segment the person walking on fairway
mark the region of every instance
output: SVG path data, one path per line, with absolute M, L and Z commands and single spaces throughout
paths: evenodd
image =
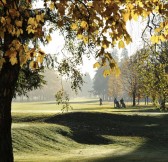
M 120 104 L 122 108 L 126 108 L 126 106 L 124 102 L 124 101 L 123 97 L 120 101 Z
M 116 106 L 117 100 L 115 97 L 114 102 L 114 108 L 118 107 Z
M 102 98 L 99 99 L 100 105 L 101 107 L 102 104 Z
M 116 98 L 114 100 L 114 108 L 120 108 L 120 105 Z

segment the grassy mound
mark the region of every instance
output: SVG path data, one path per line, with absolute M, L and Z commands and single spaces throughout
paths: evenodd
M 84 112 L 85 103 L 80 113 L 78 108 L 77 110 L 72 112 L 66 113 L 45 112 L 46 110 L 50 111 L 48 107 L 44 107 L 42 112 L 33 111 L 32 104 L 30 112 L 28 107 L 25 107 L 27 111 L 19 112 L 13 111 L 13 127 L 12 131 L 13 135 L 13 142 L 15 161 L 41 162 L 42 161 L 47 162 L 68 161 L 66 162 L 82 161 L 109 162 L 113 161 L 122 162 L 141 162 L 139 161 L 147 162 L 151 160 L 154 162 L 167 162 L 168 160 L 167 152 L 168 148 L 167 144 L 168 136 L 168 114 L 163 113 L 159 114 L 153 112 L 145 115 L 136 109 L 136 114 L 131 111 L 133 109 L 117 110 L 108 109 L 109 111 L 105 113 L 107 109 L 107 105 L 104 106 L 105 112 L 101 106 L 101 110 L 97 110 L 92 111 L 87 109 Z M 95 109 L 93 104 L 91 108 Z

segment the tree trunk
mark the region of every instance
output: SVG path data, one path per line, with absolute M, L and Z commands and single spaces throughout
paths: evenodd
M 9 58 L 4 55 L 5 63 L 3 65 L 1 70 L 0 68 L 0 162 L 14 162 L 12 145 L 11 126 L 12 122 L 11 111 L 11 104 L 15 89 L 15 86 L 17 81 L 20 68 L 20 67 L 19 63 L 12 66 L 9 60 Z M 13 39 L 15 38 L 11 36 L 11 35 L 6 32 L 5 34 L 4 32 L 4 48 L 2 49 L 4 53 L 5 54 L 8 49 L 9 51 L 9 46 Z M 8 6 L 14 2 L 15 1 L 9 0 L 5 1 L 7 2 Z M 4 14 L 9 9 L 5 7 L 4 10 Z
M 134 91 L 133 93 L 133 106 L 137 105 L 136 104 L 136 95 Z
M 140 97 L 138 97 L 138 105 L 140 105 Z
M 0 161 L 3 162 L 12 162 L 13 160 L 13 151 L 12 146 L 11 129 L 11 121 L 12 123 L 11 114 L 11 102 L 10 97 L 3 96 L 5 97 L 1 98 L 0 99 Z
M 147 105 L 147 97 L 145 95 L 145 105 Z
M 13 151 L 12 146 L 11 127 L 12 120 L 11 113 L 11 104 L 13 96 L 15 90 L 15 86 L 17 81 L 20 68 L 19 64 L 13 66 L 8 62 L 3 65 L 3 67 L 0 72 L 0 162 L 13 162 Z
M 164 111 L 166 110 L 166 101 L 164 97 L 162 100 L 161 98 L 160 109 Z
M 147 106 L 149 102 L 149 97 L 147 96 L 146 98 L 147 102 Z

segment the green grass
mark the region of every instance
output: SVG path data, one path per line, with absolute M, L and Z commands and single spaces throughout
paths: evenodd
M 152 160 L 154 162 L 167 162 L 168 160 L 167 152 L 168 148 L 167 144 L 168 136 L 168 114 L 158 112 L 158 110 L 150 106 L 148 107 L 129 107 L 125 109 L 114 109 L 112 103 L 106 103 L 102 106 L 99 106 L 99 102 L 96 100 L 75 100 L 71 102 L 74 109 L 66 113 L 61 113 L 61 106 L 56 105 L 54 102 L 45 102 L 39 103 L 40 102 L 29 103 L 13 103 L 12 116 L 13 114 L 13 123 L 12 127 L 14 154 L 16 162 L 20 162 L 24 161 L 31 162 L 50 162 L 65 161 L 70 162 L 79 161 L 112 162 L 148 162 Z

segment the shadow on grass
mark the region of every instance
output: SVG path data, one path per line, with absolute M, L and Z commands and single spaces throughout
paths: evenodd
M 74 113 L 69 113 L 57 115 L 54 116 L 46 119 L 45 122 L 49 123 L 53 123 L 63 125 L 69 127 L 73 131 L 74 135 L 74 139 L 78 140 L 78 133 L 82 134 L 83 133 L 89 133 L 93 136 L 94 135 L 101 135 L 132 136 L 145 137 L 155 139 L 159 138 L 164 139 L 162 138 L 167 138 L 168 128 L 168 116 L 167 114 L 160 116 L 142 116 L 134 115 L 136 116 L 126 115 L 110 114 L 106 113 L 90 112 L 92 113 L 86 112 L 76 112 Z
M 146 115 L 149 113 L 156 114 L 160 113 L 161 114 L 168 114 L 168 112 L 162 112 L 158 109 L 140 109 L 142 110 L 138 109 L 137 110 L 133 109 L 123 109 L 125 110 L 119 109 L 115 109 L 110 112 L 120 112 L 118 113 L 123 112 L 133 112 L 131 113 L 136 112 L 138 112 L 136 113 L 140 112 L 144 113 L 142 112 L 146 113 Z
M 113 114 L 93 112 L 77 112 L 73 113 L 69 113 L 58 115 L 45 119 L 44 122 L 49 123 L 58 124 L 69 127 L 72 131 L 72 139 L 79 143 L 86 144 L 93 144 L 95 145 L 110 144 L 114 142 L 102 136 L 105 135 L 118 136 L 139 137 L 143 137 L 149 140 L 142 146 L 133 152 L 126 155 L 122 155 L 119 157 L 109 156 L 95 161 L 103 161 L 107 162 L 113 160 L 113 161 L 117 160 L 118 162 L 123 161 L 124 158 L 127 159 L 133 155 L 135 156 L 140 151 L 145 151 L 146 148 L 152 150 L 157 147 L 160 151 L 163 150 L 168 150 L 167 142 L 168 140 L 168 116 L 166 113 L 165 115 L 151 116 L 125 115 Z M 147 161 L 152 159 L 151 156 L 147 156 Z M 168 156 L 166 160 L 162 159 L 160 162 L 168 161 Z M 129 161 L 136 161 L 135 159 L 133 160 L 130 159 Z M 153 161 L 157 161 L 156 157 Z

